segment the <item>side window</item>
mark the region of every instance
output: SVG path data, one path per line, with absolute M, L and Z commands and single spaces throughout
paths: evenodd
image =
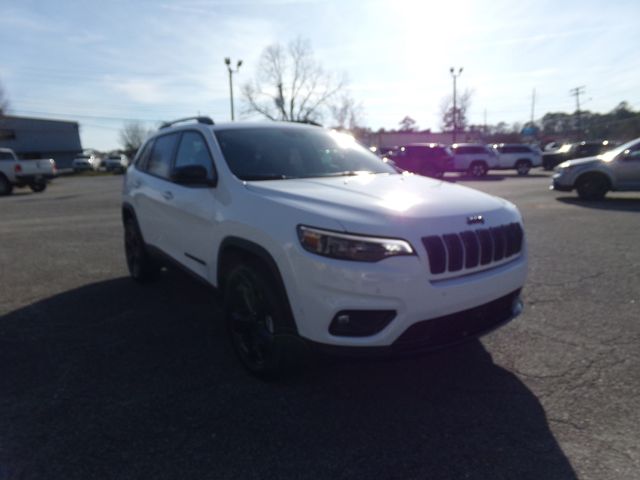
M 205 140 L 203 136 L 197 132 L 188 131 L 183 134 L 176 156 L 174 168 L 195 165 L 203 166 L 206 170 L 209 178 L 213 178 L 213 166 L 212 159 Z
M 151 140 L 144 145 L 142 150 L 139 151 L 134 160 L 135 167 L 139 170 L 144 170 L 152 148 L 153 140 Z
M 626 160 L 633 161 L 640 161 L 640 145 L 634 145 L 624 153 L 626 153 Z
M 13 156 L 8 152 L 0 152 L 0 161 L 7 160 L 13 160 Z
M 463 155 L 472 153 L 469 148 L 470 147 L 458 147 L 455 151 L 455 153 Z
M 172 157 L 176 146 L 178 135 L 176 134 L 169 134 L 156 138 L 153 147 L 151 151 L 146 170 L 149 174 L 168 179 L 170 177 Z

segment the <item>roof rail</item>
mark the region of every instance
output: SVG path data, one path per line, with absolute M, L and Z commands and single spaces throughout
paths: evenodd
M 169 122 L 165 122 L 161 124 L 160 129 L 164 129 L 174 125 L 180 123 L 193 120 L 197 120 L 197 123 L 209 125 L 214 125 L 214 121 L 210 117 L 204 116 L 196 116 L 192 117 L 187 117 L 174 120 Z

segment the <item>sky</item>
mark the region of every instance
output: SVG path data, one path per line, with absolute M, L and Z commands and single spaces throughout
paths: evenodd
M 326 69 L 347 76 L 350 95 L 362 105 L 362 123 L 371 128 L 395 128 L 406 114 L 414 118 L 420 128 L 440 129 L 440 104 L 453 91 L 449 67 L 463 67 L 457 89 L 474 91 L 468 117 L 472 124 L 488 123 L 528 121 L 531 115 L 532 91 L 536 88 L 535 118 L 549 111 L 575 111 L 575 100 L 569 89 L 584 85 L 583 109 L 606 112 L 624 100 L 640 110 L 640 28 L 640 1 L 550 0 L 383 1 L 329 0 L 149 0 L 57 1 L 0 0 L 0 82 L 10 103 L 10 114 L 79 121 L 83 147 L 104 150 L 119 148 L 119 131 L 127 121 L 138 120 L 153 129 L 160 121 L 198 114 L 208 115 L 218 122 L 230 120 L 228 75 L 223 58 L 242 59 L 244 63 L 234 78 L 237 112 L 243 109 L 238 87 L 255 77 L 259 57 L 264 47 L 278 42 L 284 44 L 300 36 L 310 41 L 316 58 Z

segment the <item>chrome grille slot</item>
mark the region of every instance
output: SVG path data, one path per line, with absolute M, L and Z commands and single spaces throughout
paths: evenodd
M 465 254 L 465 268 L 473 268 L 477 266 L 479 262 L 480 256 L 480 246 L 477 235 L 474 231 L 465 231 L 460 234 L 464 246 Z

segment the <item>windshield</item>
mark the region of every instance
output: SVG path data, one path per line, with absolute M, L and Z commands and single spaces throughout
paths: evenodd
M 225 159 L 234 175 L 243 180 L 264 180 L 354 175 L 367 173 L 378 174 L 398 174 L 395 170 L 354 140 L 350 135 L 318 128 L 291 128 L 271 127 L 232 129 L 215 132 Z
M 597 157 L 606 162 L 609 162 L 613 160 L 620 154 L 633 146 L 638 142 L 638 138 L 628 142 L 622 145 L 600 155 Z

